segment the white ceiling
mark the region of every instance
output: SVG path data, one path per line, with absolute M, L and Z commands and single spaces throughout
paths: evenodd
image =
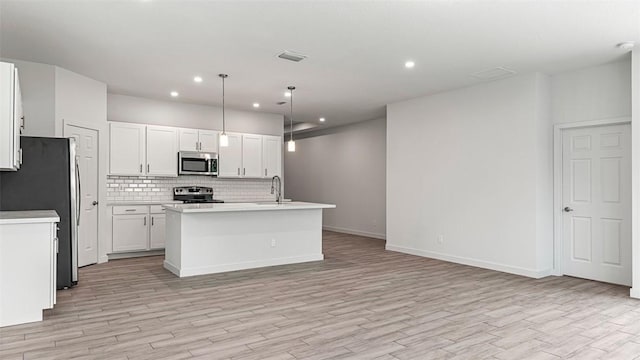
M 180 97 L 174 101 L 219 105 L 221 94 L 219 72 L 229 73 L 226 104 L 232 108 L 252 110 L 253 101 L 261 104 L 259 111 L 288 114 L 288 105 L 278 106 L 288 85 L 295 85 L 294 101 L 295 121 L 316 122 L 320 115 L 327 118 L 326 127 L 384 116 L 384 104 L 478 83 L 470 74 L 499 66 L 523 73 L 537 71 L 552 73 L 613 61 L 624 57 L 626 52 L 615 47 L 617 43 L 630 40 L 640 43 L 640 1 L 494 1 L 429 1 L 417 2 L 379 1 L 168 1 L 16 1 L 0 0 L 0 56 L 57 65 L 107 83 L 109 92 L 169 100 L 170 90 L 180 91 Z M 291 50 L 308 55 L 308 59 L 298 63 L 275 58 L 283 50 Z M 403 63 L 409 59 L 416 61 L 415 69 L 406 70 Z M 192 80 L 195 75 L 203 76 L 204 82 L 196 85 Z

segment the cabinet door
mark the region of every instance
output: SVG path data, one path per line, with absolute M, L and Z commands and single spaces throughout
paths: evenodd
M 15 103 L 15 68 L 13 64 L 0 62 L 0 170 L 17 170 L 16 165 L 16 153 L 17 147 L 15 143 L 15 111 L 14 107 Z
M 113 215 L 112 233 L 113 247 L 113 252 L 134 251 L 147 250 L 148 246 L 148 223 L 146 214 L 140 214 L 136 215 Z
M 243 167 L 241 176 L 254 178 L 263 177 L 262 154 L 262 135 L 253 135 L 245 134 L 242 138 L 242 161 Z
M 282 157 L 281 153 L 282 149 L 282 142 L 281 137 L 277 136 L 263 136 L 263 163 L 264 171 L 263 176 L 269 178 L 276 176 L 281 176 L 281 165 Z
M 160 176 L 168 176 L 177 177 L 178 158 L 177 133 L 175 128 L 159 126 L 147 126 L 146 147 L 147 175 Z
M 199 135 L 200 151 L 205 152 L 213 152 L 218 153 L 218 138 L 219 134 L 217 131 L 203 130 L 199 130 Z
M 143 125 L 124 123 L 110 122 L 109 173 L 113 175 L 144 175 L 143 165 L 145 161 L 145 145 L 145 126 Z
M 19 169 L 22 162 L 21 150 L 20 145 L 20 136 L 24 127 L 24 117 L 22 103 L 22 98 L 19 79 L 18 73 L 18 69 L 16 67 L 14 82 L 15 80 L 14 91 L 14 112 L 15 116 L 14 123 L 14 156 L 13 160 L 15 169 Z
M 180 151 L 198 151 L 199 147 L 198 130 L 192 129 L 179 129 L 179 147 Z
M 150 249 L 163 249 L 165 246 L 165 214 L 150 214 L 151 221 L 150 234 Z
M 229 146 L 219 148 L 219 172 L 218 177 L 231 177 L 236 178 L 241 176 L 242 160 L 242 135 L 234 133 L 227 133 L 229 140 Z

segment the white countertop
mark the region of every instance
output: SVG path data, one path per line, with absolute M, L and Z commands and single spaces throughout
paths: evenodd
M 56 211 L 52 210 L 31 210 L 29 211 L 0 211 L 0 225 L 9 224 L 44 223 L 59 222 L 60 219 Z
M 264 211 L 281 210 L 325 209 L 326 208 L 335 208 L 336 206 L 332 204 L 325 204 L 302 202 L 293 201 L 291 202 L 285 202 L 278 204 L 274 202 L 236 203 L 224 203 L 214 204 L 210 203 L 204 204 L 164 204 L 163 207 L 169 211 L 173 211 L 183 213 L 197 213 L 220 212 Z
M 146 205 L 154 205 L 175 204 L 182 204 L 182 201 L 167 200 L 161 201 L 149 201 L 139 200 L 137 201 L 113 201 L 107 202 L 107 206 L 123 206 Z

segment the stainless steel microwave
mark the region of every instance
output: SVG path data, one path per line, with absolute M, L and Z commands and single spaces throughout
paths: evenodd
M 188 152 L 184 151 L 178 153 L 178 171 L 179 175 L 201 175 L 218 176 L 218 153 L 198 152 Z

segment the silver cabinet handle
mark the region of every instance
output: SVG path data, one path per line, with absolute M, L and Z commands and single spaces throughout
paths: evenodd
M 142 173 L 143 169 L 143 165 L 141 163 L 140 166 L 139 172 Z
M 147 224 L 147 218 L 146 215 L 143 219 L 144 221 L 143 225 L 146 226 Z
M 199 142 L 196 141 L 196 150 L 199 150 Z
M 25 128 L 25 116 L 23 116 L 21 117 L 20 134 L 22 134 Z
M 565 212 L 571 212 L 575 210 L 571 208 L 567 206 L 568 207 L 566 207 L 562 210 Z
M 238 168 L 237 171 L 238 177 L 240 174 L 240 168 Z
M 154 226 L 154 217 L 151 217 L 151 225 Z
M 132 212 L 136 211 L 136 209 L 125 209 L 125 212 Z
M 267 170 L 265 167 L 265 176 L 267 176 Z
M 147 173 L 151 172 L 150 171 L 150 164 L 147 164 Z
M 246 168 L 243 168 L 243 176 L 246 175 Z
M 19 150 L 19 164 L 22 165 L 23 163 L 23 150 L 21 147 Z

